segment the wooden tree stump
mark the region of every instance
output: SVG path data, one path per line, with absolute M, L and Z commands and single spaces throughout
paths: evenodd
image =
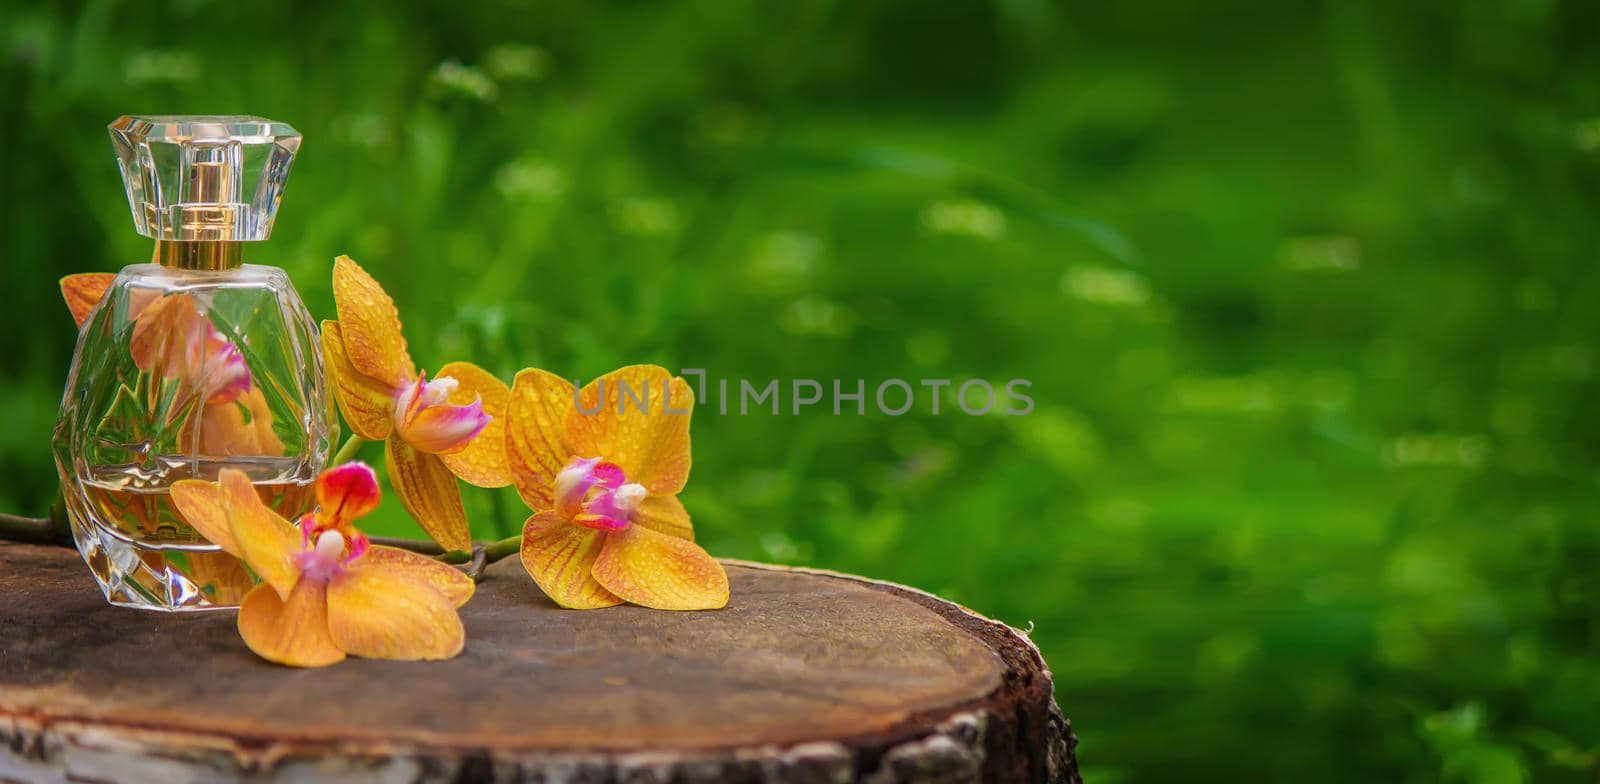
M 583 612 L 559 610 L 540 593 L 513 558 L 491 567 L 463 613 L 468 642 L 462 655 L 448 662 L 418 663 L 351 660 L 321 671 L 284 668 L 254 658 L 236 635 L 233 612 L 162 615 L 107 606 L 75 551 L 5 544 L 0 547 L 0 781 L 289 781 L 766 782 L 1079 781 L 1070 726 L 1055 705 L 1049 671 L 1029 640 L 1002 624 L 912 589 L 827 572 L 728 562 L 733 601 L 723 611 L 681 614 L 623 607 Z

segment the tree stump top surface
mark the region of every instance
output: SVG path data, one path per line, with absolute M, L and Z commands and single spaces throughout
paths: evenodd
M 236 635 L 234 612 L 164 615 L 106 605 L 75 551 L 13 544 L 0 548 L 0 731 L 9 722 L 91 724 L 223 739 L 235 747 L 363 749 L 373 753 L 395 746 L 506 751 L 667 751 L 792 746 L 818 740 L 879 747 L 919 735 L 963 710 L 1036 711 L 1039 692 L 1050 701 L 1048 673 L 1030 645 L 1003 626 L 917 591 L 840 575 L 729 562 L 732 601 L 720 612 L 668 613 L 627 606 L 593 611 L 561 611 L 543 596 L 513 557 L 490 567 L 471 602 L 461 610 L 468 638 L 463 654 L 446 662 L 392 662 L 355 659 L 319 671 L 284 668 L 255 658 Z

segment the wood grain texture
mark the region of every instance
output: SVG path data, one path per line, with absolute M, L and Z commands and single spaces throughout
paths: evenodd
M 1074 740 L 1054 701 L 1048 670 L 1031 644 L 1010 628 L 911 589 L 834 574 L 729 562 L 733 599 L 724 611 L 670 614 L 629 607 L 583 612 L 559 610 L 542 596 L 513 558 L 492 566 L 462 614 L 469 638 L 463 655 L 441 664 L 352 660 L 324 670 L 292 670 L 254 659 L 236 636 L 233 612 L 169 616 L 108 607 L 73 550 L 9 544 L 0 555 L 0 780 L 181 781 L 330 779 L 358 781 L 1077 781 Z

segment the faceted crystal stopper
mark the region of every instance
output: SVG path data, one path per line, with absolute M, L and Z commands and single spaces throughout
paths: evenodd
M 109 126 L 136 229 L 141 235 L 160 240 L 193 241 L 261 241 L 269 237 L 289 170 L 303 137 L 288 124 L 251 116 L 123 116 Z

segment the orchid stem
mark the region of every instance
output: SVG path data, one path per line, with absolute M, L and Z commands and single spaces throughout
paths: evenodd
M 330 466 L 336 466 L 351 461 L 367 441 L 359 436 L 353 434 L 343 443 L 330 462 Z
M 442 562 L 454 564 L 474 563 L 481 557 L 483 566 L 493 563 L 520 552 L 521 546 L 521 535 L 516 535 L 485 544 L 479 543 L 474 545 L 471 551 L 456 550 L 444 551 L 435 544 L 400 539 L 372 538 L 372 543 L 398 547 L 432 555 Z
M 416 553 L 438 557 L 446 553 L 442 547 L 431 541 L 423 541 L 394 537 L 370 536 L 369 541 L 373 544 L 407 550 Z
M 481 578 L 484 570 L 487 565 L 487 553 L 484 545 L 475 545 L 473 548 L 471 561 L 464 571 L 474 582 L 478 582 Z
M 512 555 L 520 553 L 522 536 L 518 534 L 497 541 L 484 546 L 484 551 L 487 563 L 492 563 Z
M 7 514 L 0 514 L 0 540 L 30 544 L 71 546 L 72 542 L 71 537 L 59 529 L 50 518 L 36 518 Z
M 48 517 L 38 518 L 0 513 L 0 541 L 72 547 L 75 543 L 62 496 L 59 492 L 50 508 Z
M 445 550 L 435 542 L 392 537 L 372 536 L 369 540 L 374 544 L 402 549 L 433 557 L 441 562 L 458 565 L 467 564 L 467 572 L 475 581 L 480 579 L 486 566 L 520 552 L 521 536 L 515 535 L 487 543 L 474 544 L 471 551 L 457 550 Z M 0 542 L 71 547 L 75 545 L 63 508 L 59 502 L 52 507 L 50 518 L 38 518 L 0 513 Z M 349 442 L 340 452 L 348 451 Z

